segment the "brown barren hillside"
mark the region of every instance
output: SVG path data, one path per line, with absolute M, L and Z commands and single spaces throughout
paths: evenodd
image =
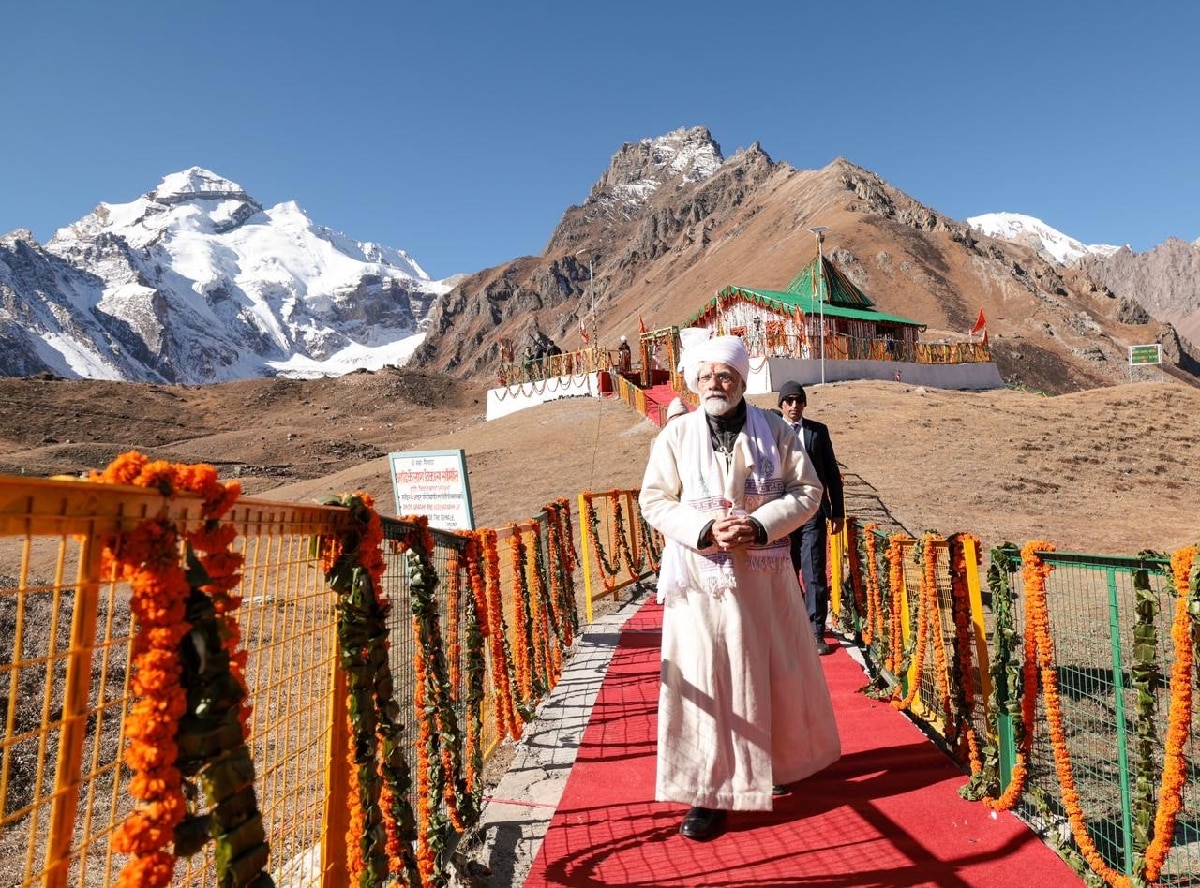
M 477 525 L 496 527 L 531 516 L 545 503 L 580 492 L 638 487 L 656 428 L 624 403 L 583 398 L 559 401 L 486 423 L 483 389 L 446 377 L 389 370 L 314 381 L 255 380 L 196 389 L 89 381 L 0 379 L 0 472 L 42 476 L 100 469 L 124 449 L 139 449 L 155 458 L 217 464 L 224 478 L 240 477 L 249 496 L 310 502 L 331 494 L 365 490 L 390 514 L 394 501 L 385 455 L 392 450 L 462 449 L 466 452 Z M 987 545 L 1044 538 L 1069 551 L 1132 555 L 1145 548 L 1167 551 L 1200 539 L 1200 390 L 1171 381 L 1131 383 L 1052 397 L 1011 389 L 967 394 L 885 382 L 840 383 L 811 388 L 809 415 L 830 424 L 837 453 L 857 504 L 875 501 L 908 533 L 973 531 Z M 752 397 L 753 402 L 771 407 L 772 395 Z

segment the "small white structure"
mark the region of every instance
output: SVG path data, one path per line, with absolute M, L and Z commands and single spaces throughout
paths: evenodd
M 523 409 L 558 399 L 574 397 L 600 397 L 612 394 L 601 390 L 601 371 L 593 371 L 576 375 L 558 376 L 545 379 L 514 383 L 489 390 L 487 397 L 486 420 L 491 421 Z

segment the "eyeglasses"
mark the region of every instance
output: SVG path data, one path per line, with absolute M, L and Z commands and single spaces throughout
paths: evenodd
M 789 396 L 782 399 L 781 404 L 786 405 L 797 404 L 804 406 L 806 401 L 796 396 Z
M 701 385 L 707 385 L 715 379 L 720 386 L 725 387 L 734 383 L 737 377 L 727 372 L 719 372 L 715 374 L 705 374 L 698 376 L 698 383 Z

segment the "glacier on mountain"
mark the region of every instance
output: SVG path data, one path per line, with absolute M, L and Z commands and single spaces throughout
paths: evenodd
M 1038 218 L 1027 215 L 1000 212 L 973 216 L 966 219 L 966 223 L 972 228 L 990 237 L 1030 246 L 1046 259 L 1062 265 L 1068 264 L 1088 255 L 1103 257 L 1110 256 L 1119 250 L 1120 246 L 1096 244 L 1087 245 L 1053 228 Z
M 433 280 L 406 252 L 354 239 L 313 223 L 295 201 L 264 209 L 241 186 L 206 169 L 195 167 L 164 177 L 155 189 L 128 203 L 101 203 L 91 214 L 56 232 L 43 248 L 25 231 L 0 238 L 0 373 L 19 376 L 45 372 L 60 376 L 197 384 L 257 376 L 318 376 L 404 363 L 423 339 L 422 324 L 434 299 L 451 289 L 449 283 Z

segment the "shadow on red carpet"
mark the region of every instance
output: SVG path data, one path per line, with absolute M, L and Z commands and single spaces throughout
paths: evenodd
M 1011 813 L 994 816 L 981 804 L 963 800 L 956 792 L 965 781 L 963 773 L 900 712 L 861 693 L 867 682 L 861 667 L 843 649 L 821 659 L 833 697 L 843 748 L 842 758 L 822 772 L 794 785 L 771 812 L 730 812 L 726 833 L 708 842 L 693 842 L 677 834 L 685 806 L 653 801 L 661 607 L 649 601 L 626 624 L 597 699 L 563 795 L 524 888 L 547 886 L 650 888 L 685 886 L 849 888 L 925 888 L 1062 888 L 1084 884 L 1077 874 Z

